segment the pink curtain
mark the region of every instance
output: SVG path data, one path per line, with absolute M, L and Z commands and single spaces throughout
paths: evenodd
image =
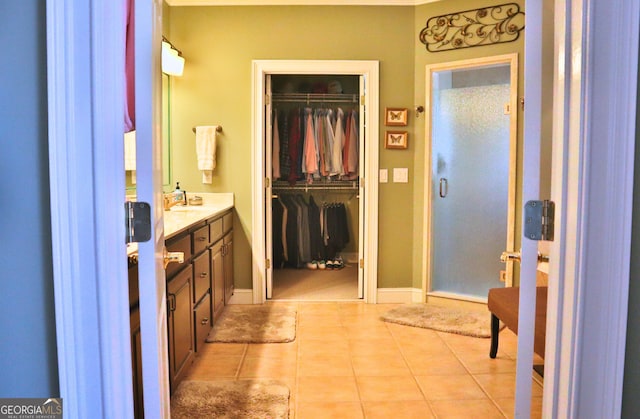
M 135 129 L 135 67 L 134 54 L 135 50 L 134 35 L 134 0 L 127 0 L 127 14 L 125 40 L 125 76 L 126 82 L 125 113 L 124 117 L 125 127 L 125 133 Z

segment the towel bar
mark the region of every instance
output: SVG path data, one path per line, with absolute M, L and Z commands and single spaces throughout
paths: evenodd
M 222 132 L 222 127 L 223 126 L 219 125 L 215 127 L 217 132 Z M 196 130 L 196 127 L 194 127 L 193 126 L 192 130 L 195 134 Z

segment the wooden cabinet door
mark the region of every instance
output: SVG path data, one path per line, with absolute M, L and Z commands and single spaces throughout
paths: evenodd
M 224 303 L 228 304 L 230 299 L 234 292 L 234 280 L 233 257 L 233 229 L 224 237 L 224 249 L 223 256 L 224 262 Z
M 224 307 L 224 270 L 223 255 L 222 251 L 223 241 L 221 240 L 212 246 L 211 251 L 212 284 L 213 294 L 213 305 L 212 310 L 213 318 L 216 320 Z
M 194 350 L 194 336 L 192 295 L 193 280 L 192 267 L 190 266 L 179 273 L 167 284 L 168 310 L 169 311 L 168 322 L 170 381 L 172 391 L 175 389 L 182 378 L 187 368 L 193 360 Z
M 196 352 L 200 352 L 206 343 L 205 341 L 211 329 L 212 322 L 211 317 L 211 298 L 208 292 L 205 296 L 194 309 L 194 326 L 195 330 Z
M 193 304 L 196 305 L 209 290 L 211 278 L 210 277 L 210 261 L 209 250 L 194 259 L 193 263 L 194 271 L 194 295 Z

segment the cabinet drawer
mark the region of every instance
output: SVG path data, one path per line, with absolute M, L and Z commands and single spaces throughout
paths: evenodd
M 193 249 L 194 255 L 198 254 L 204 250 L 208 247 L 210 242 L 209 239 L 209 226 L 204 226 L 193 232 Z
M 186 235 L 166 242 L 167 252 L 184 252 L 184 264 L 174 263 L 168 263 L 166 270 L 166 274 L 167 278 L 171 277 L 174 274 L 183 268 L 187 264 L 188 264 L 191 258 L 191 235 Z
M 200 352 L 206 343 L 205 341 L 212 327 L 211 316 L 211 301 L 210 294 L 207 293 L 202 300 L 194 310 L 195 335 L 196 345 L 196 352 Z
M 211 242 L 214 243 L 220 239 L 222 237 L 223 233 L 223 218 L 220 218 L 216 220 L 209 224 Z
M 194 259 L 193 266 L 194 264 L 194 296 L 193 302 L 196 303 L 201 299 L 203 295 L 209 291 L 211 274 L 210 273 L 210 263 L 209 252 L 207 251 Z
M 233 227 L 233 214 L 234 213 L 230 212 L 223 216 L 223 232 L 226 233 L 232 229 Z

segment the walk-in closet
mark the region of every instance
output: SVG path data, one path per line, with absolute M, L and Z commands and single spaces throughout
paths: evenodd
M 271 218 L 267 235 L 271 237 L 272 299 L 313 300 L 354 300 L 362 298 L 362 288 L 359 284 L 360 234 L 360 198 L 361 136 L 360 76 L 354 75 L 283 75 L 270 75 L 267 84 L 270 89 L 267 138 L 268 144 L 267 164 L 271 177 Z
M 319 301 L 362 300 L 375 303 L 377 297 L 378 229 L 378 151 L 379 63 L 374 61 L 271 60 L 254 60 L 253 65 L 253 147 L 254 187 L 252 236 L 253 244 L 253 302 L 257 303 L 269 300 L 294 300 Z

